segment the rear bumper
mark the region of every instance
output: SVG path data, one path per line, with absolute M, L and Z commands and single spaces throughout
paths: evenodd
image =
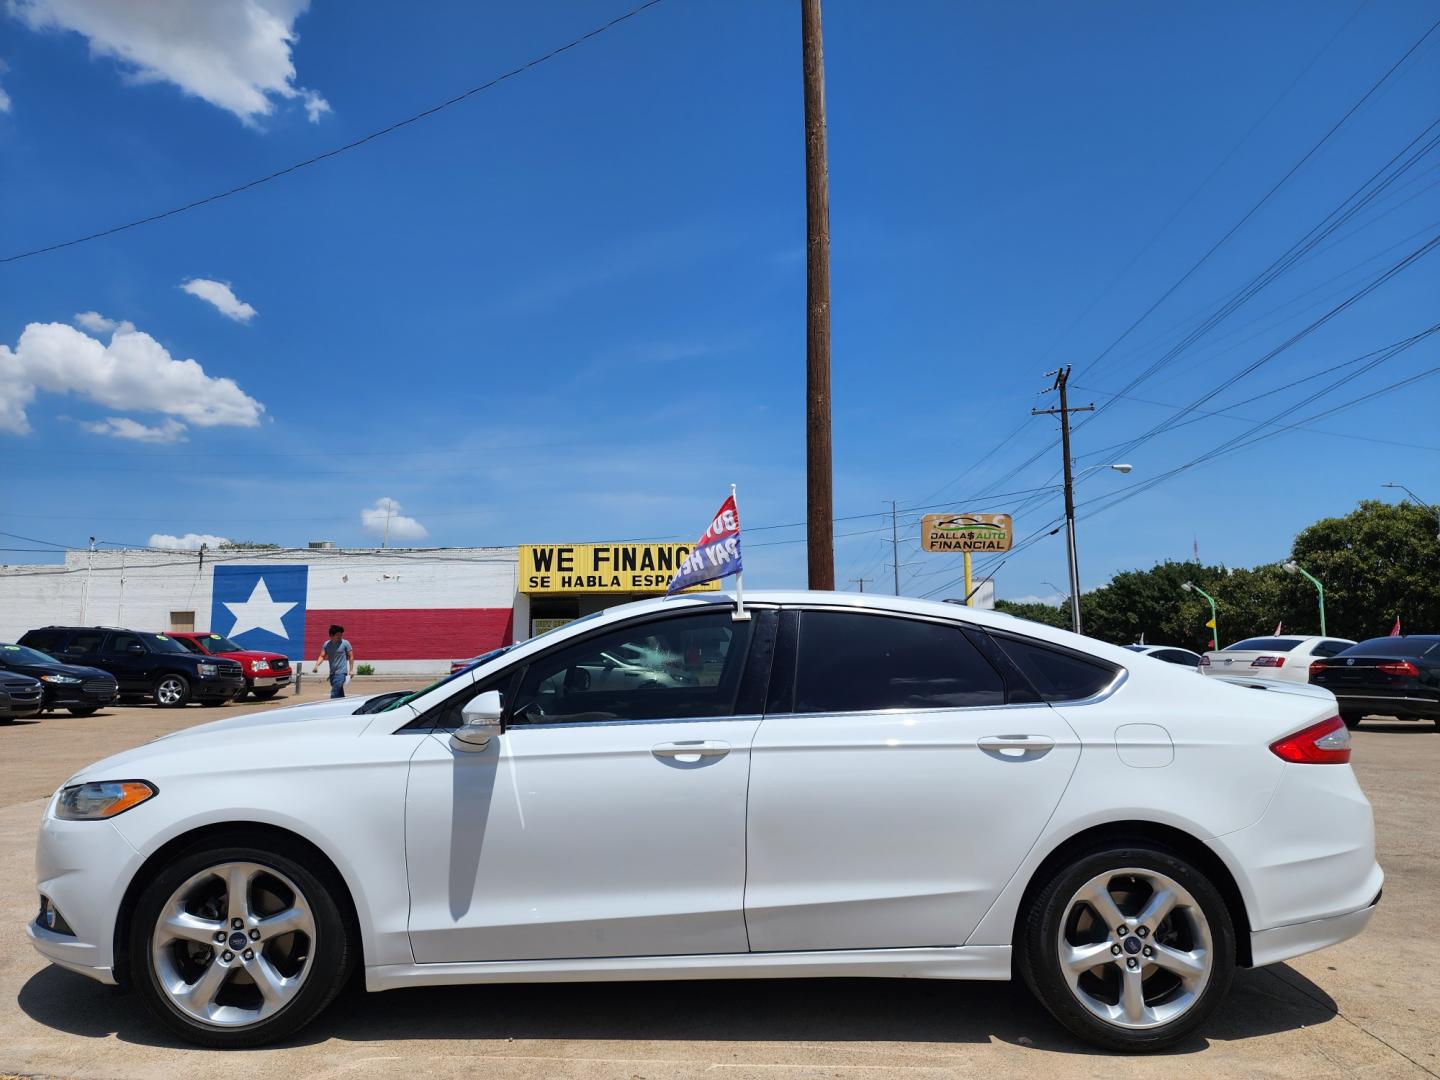
M 1353 691 L 1324 687 L 1331 690 L 1343 708 L 1360 709 L 1387 715 L 1401 714 L 1429 717 L 1440 717 L 1440 699 L 1410 695 L 1377 693 L 1373 690 Z
M 1368 925 L 1376 910 L 1380 898 L 1378 894 L 1371 904 L 1355 911 L 1316 920 L 1254 932 L 1250 935 L 1252 967 L 1260 967 L 1294 958 L 1344 941 L 1361 933 Z

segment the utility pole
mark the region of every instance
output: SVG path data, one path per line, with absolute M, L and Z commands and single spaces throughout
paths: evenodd
M 900 590 L 898 532 L 898 512 L 896 500 L 892 500 L 892 562 L 894 574 L 894 595 L 899 596 Z
M 820 0 L 801 0 L 805 138 L 806 144 L 807 270 L 807 403 L 806 416 L 808 577 L 810 589 L 834 590 L 833 511 L 831 429 L 829 225 L 827 143 L 825 109 L 823 43 Z
M 1071 408 L 1068 404 L 1067 386 L 1071 367 L 1067 365 L 1047 374 L 1055 376 L 1055 384 L 1049 389 L 1059 391 L 1059 407 L 1044 410 L 1032 409 L 1032 415 L 1059 415 L 1061 424 L 1062 440 L 1064 498 L 1072 623 L 1072 628 L 1076 634 L 1083 633 L 1080 606 L 1080 588 L 1076 542 L 1073 490 L 1073 466 L 1070 443 L 1070 414 L 1074 412 L 1087 412 L 1095 410 L 1093 404 Z
M 873 581 L 873 579 L 869 579 L 863 577 L 855 579 L 849 579 L 850 582 L 859 584 L 859 592 L 863 594 L 865 591 L 865 585 L 867 581 Z
M 93 557 L 96 547 L 96 538 L 92 535 L 89 539 L 89 545 L 87 552 L 86 574 L 82 589 L 82 597 L 80 623 L 83 627 L 86 622 L 88 611 L 88 596 L 93 568 Z

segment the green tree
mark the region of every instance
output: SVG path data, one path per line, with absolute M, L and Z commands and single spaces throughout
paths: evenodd
M 1059 608 L 1047 604 L 1035 602 L 1017 602 L 1005 600 L 996 600 L 995 610 L 1021 618 L 1060 628 L 1068 628 L 1070 624 L 1070 617 L 1068 601 Z
M 1435 515 L 1408 502 L 1393 504 L 1367 499 L 1345 517 L 1322 519 L 1301 532 L 1294 541 L 1291 558 L 1324 584 L 1328 633 L 1357 640 L 1388 634 L 1398 616 L 1406 630 L 1425 633 L 1440 630 L 1440 546 Z M 1317 591 L 1301 576 L 1288 577 L 1284 584 L 1287 607 L 1296 628 L 1318 632 Z

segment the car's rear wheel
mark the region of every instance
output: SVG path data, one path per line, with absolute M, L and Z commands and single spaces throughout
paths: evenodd
M 161 707 L 181 707 L 190 700 L 191 692 L 189 683 L 183 676 L 176 674 L 168 674 L 160 677 L 156 682 L 154 689 L 155 702 Z
M 160 1020 L 187 1040 L 218 1048 L 256 1046 L 286 1037 L 314 1019 L 336 996 L 349 976 L 355 959 L 349 931 L 335 898 L 341 886 L 306 867 L 306 852 L 272 850 L 240 845 L 190 851 L 162 870 L 145 890 L 137 904 L 131 927 L 131 955 L 139 992 Z
M 1234 925 L 1222 896 L 1202 872 L 1174 852 L 1146 843 L 1118 844 L 1084 854 L 1057 871 L 1036 894 L 1018 927 L 1018 968 L 1033 993 L 1066 1028 L 1089 1043 L 1112 1050 L 1136 1052 L 1169 1047 L 1193 1034 L 1223 1000 L 1235 971 Z
M 93 707 L 71 707 L 66 709 L 72 716 L 81 717 L 87 717 L 97 713 L 99 706 Z
M 1346 728 L 1352 730 L 1358 728 L 1365 714 L 1363 712 L 1352 710 L 1342 710 L 1341 714 L 1341 718 Z

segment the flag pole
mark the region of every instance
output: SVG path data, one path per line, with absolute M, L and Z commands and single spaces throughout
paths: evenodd
M 742 569 L 737 571 L 735 588 L 736 596 L 736 605 L 732 615 L 732 621 L 746 621 L 750 619 L 750 614 L 745 611 L 743 601 L 743 560 Z M 739 519 L 737 491 L 736 485 L 732 483 L 731 488 L 731 498 L 735 501 L 737 523 Z

